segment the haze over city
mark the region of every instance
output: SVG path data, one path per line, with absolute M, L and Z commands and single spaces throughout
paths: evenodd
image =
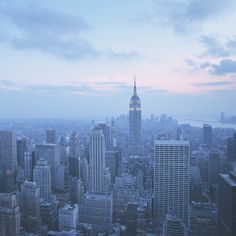
M 166 113 L 177 116 L 218 117 L 221 111 L 231 115 L 236 97 L 235 88 L 236 63 L 235 59 L 236 47 L 236 38 L 233 30 L 236 19 L 235 12 L 235 1 L 231 0 L 224 1 L 216 0 L 205 1 L 201 0 L 161 1 L 156 0 L 104 1 L 61 1 L 57 0 L 47 1 L 9 1 L 1 0 L 0 5 L 0 61 L 1 65 L 0 76 L 0 94 L 1 118 L 103 118 L 127 113 L 127 101 L 130 97 L 135 75 L 139 89 L 139 94 L 142 98 L 144 117 L 154 113 Z
M 85 1 L 71 0 L 13 0 L 0 0 L 0 236 L 236 236 L 236 230 L 236 35 L 235 30 L 236 14 L 236 0 L 89 0 Z

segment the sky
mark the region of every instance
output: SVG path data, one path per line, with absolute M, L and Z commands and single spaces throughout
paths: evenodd
M 175 116 L 204 117 L 214 116 L 218 117 L 223 110 L 227 116 L 236 114 L 234 110 L 236 98 L 236 0 L 130 0 L 88 0 L 84 1 L 72 0 L 43 0 L 39 1 L 31 0 L 0 0 L 0 118 L 104 118 L 128 113 L 129 100 L 132 94 L 134 76 L 136 77 L 138 92 L 142 102 L 143 117 L 147 117 L 151 114 L 159 115 L 165 113 Z

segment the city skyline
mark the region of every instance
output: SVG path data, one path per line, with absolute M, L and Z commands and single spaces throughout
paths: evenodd
M 222 110 L 232 116 L 231 108 L 236 97 L 235 91 L 236 85 L 234 80 L 236 69 L 235 53 L 236 45 L 235 35 L 231 32 L 233 28 L 235 4 L 233 0 L 229 0 L 225 2 L 211 0 L 206 2 L 193 0 L 167 1 L 150 0 L 146 1 L 135 1 L 109 3 L 104 1 L 88 1 L 84 2 L 72 1 L 66 2 L 57 0 L 35 2 L 30 0 L 9 2 L 4 0 L 0 4 L 0 47 L 1 53 L 0 60 L 2 67 L 0 74 L 0 105 L 2 109 L 1 118 L 83 118 L 115 116 L 128 113 L 127 101 L 130 97 L 134 74 L 136 75 L 139 94 L 142 100 L 144 118 L 152 113 L 166 113 L 171 115 L 210 116 L 217 116 Z

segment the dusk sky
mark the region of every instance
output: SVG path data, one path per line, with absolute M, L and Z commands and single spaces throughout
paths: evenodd
M 218 116 L 222 110 L 228 115 L 235 115 L 236 89 L 236 0 L 116 0 L 110 1 L 106 0 L 42 0 L 38 1 L 22 0 L 9 1 L 0 0 L 0 118 L 94 118 L 109 117 L 128 113 L 129 100 L 132 94 L 133 78 L 137 78 L 138 94 L 141 98 L 144 117 L 153 113 L 158 115 L 162 113 L 177 116 Z

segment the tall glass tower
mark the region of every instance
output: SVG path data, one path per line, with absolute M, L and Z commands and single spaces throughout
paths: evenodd
M 189 228 L 189 178 L 190 160 L 189 145 L 189 141 L 185 140 L 180 140 L 160 139 L 155 141 L 154 148 L 154 212 L 155 218 L 158 223 L 164 219 L 166 214 L 171 210 L 173 211 L 178 218 L 181 218 L 187 228 Z
M 130 155 L 140 155 L 141 153 L 141 103 L 140 99 L 137 94 L 136 81 L 134 77 L 134 85 L 133 94 L 130 100 L 129 109 L 129 136 L 130 140 L 129 151 Z
M 93 129 L 90 142 L 90 159 L 89 163 L 90 167 L 90 178 L 89 182 L 90 186 L 90 192 L 95 193 L 102 193 L 107 192 L 109 191 L 110 181 L 110 175 L 109 171 L 105 166 L 105 139 L 103 134 L 102 131 L 99 126 L 98 126 Z

